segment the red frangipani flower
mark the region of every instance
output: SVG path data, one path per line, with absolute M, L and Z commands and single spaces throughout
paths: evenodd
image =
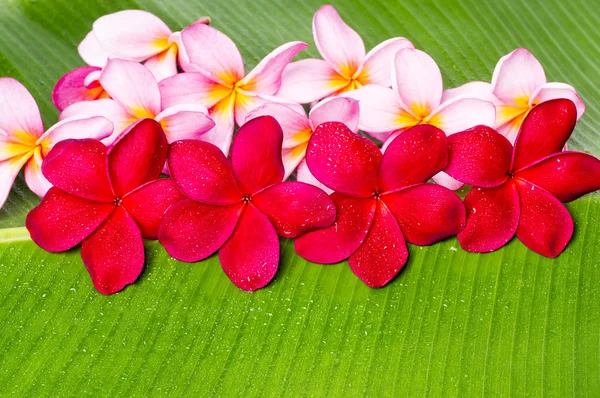
M 249 292 L 258 289 L 269 283 L 276 273 L 279 261 L 279 241 L 277 235 L 292 238 L 308 231 L 329 226 L 335 221 L 335 207 L 331 199 L 318 187 L 299 182 L 282 182 L 284 175 L 282 156 L 283 133 L 278 123 L 270 116 L 262 116 L 251 120 L 241 127 L 232 145 L 229 161 L 217 147 L 207 142 L 184 140 L 173 143 L 170 149 L 168 160 L 171 176 L 178 187 L 188 198 L 172 206 L 166 213 L 159 230 L 159 239 L 169 254 L 180 260 L 190 262 L 200 261 L 219 250 L 219 258 L 224 271 L 236 286 Z
M 446 166 L 448 152 L 445 132 L 429 125 L 420 125 L 407 130 L 392 141 L 383 155 L 373 142 L 354 133 L 340 122 L 328 122 L 319 125 L 309 141 L 306 158 L 311 173 L 322 183 L 334 191 L 330 196 L 337 208 L 337 221 L 328 228 L 308 233 L 295 241 L 296 251 L 307 260 L 319 263 L 335 263 L 348 258 L 352 271 L 370 287 L 382 287 L 392 280 L 406 263 L 408 256 L 405 240 L 413 244 L 427 245 L 454 235 L 461 231 L 465 222 L 465 209 L 460 199 L 451 191 L 439 185 L 425 183 Z
M 533 108 L 523 122 L 513 147 L 508 139 L 489 127 L 478 126 L 449 137 L 449 165 L 445 171 L 453 177 L 474 187 L 465 200 L 467 211 L 467 226 L 458 236 L 459 242 L 465 250 L 473 252 L 490 252 L 503 246 L 516 235 L 530 249 L 547 257 L 556 257 L 561 253 L 571 238 L 573 231 L 573 221 L 567 209 L 561 202 L 569 202 L 587 193 L 600 189 L 600 160 L 584 153 L 569 151 L 561 152 L 576 124 L 577 112 L 575 104 L 568 99 L 558 99 L 541 103 Z
M 149 119 L 144 119 L 135 124 L 120 137 L 115 145 L 109 149 L 99 141 L 94 139 L 66 140 L 58 143 L 50 152 L 43 163 L 42 170 L 46 178 L 54 185 L 45 196 L 40 204 L 27 215 L 26 226 L 32 238 L 43 249 L 52 252 L 62 252 L 82 243 L 81 256 L 97 290 L 104 294 L 111 294 L 119 291 L 137 279 L 142 270 L 144 262 L 144 248 L 142 239 L 156 239 L 159 224 L 166 209 L 174 202 L 184 198 L 170 179 L 158 179 L 167 157 L 168 143 L 159 123 Z

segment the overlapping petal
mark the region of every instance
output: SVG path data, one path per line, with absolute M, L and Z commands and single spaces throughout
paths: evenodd
M 295 249 L 298 254 L 309 261 L 324 264 L 332 264 L 346 259 L 358 249 L 364 241 L 372 224 L 377 205 L 376 200 L 372 198 L 356 198 L 343 195 L 334 192 L 331 196 L 337 210 L 337 217 L 335 221 L 330 227 L 307 233 L 295 240 Z
M 105 139 L 112 134 L 114 129 L 112 122 L 101 116 L 95 116 L 87 117 L 75 117 L 64 119 L 51 127 L 38 139 L 38 142 L 43 142 L 45 151 L 50 150 L 56 143 L 66 139 L 74 139 L 89 138 L 99 140 Z
M 251 201 L 260 211 L 268 216 L 279 235 L 288 238 L 294 238 L 309 231 L 330 226 L 336 220 L 336 211 L 335 206 L 327 194 L 317 187 L 300 182 L 291 181 L 275 185 L 253 196 Z
M 580 119 L 586 108 L 585 104 L 579 96 L 574 88 L 568 84 L 554 82 L 550 83 L 547 83 L 539 87 L 532 95 L 530 99 L 530 107 L 540 103 L 554 99 L 564 98 L 573 101 L 577 109 L 577 119 Z
M 391 70 L 390 66 L 396 53 L 401 50 L 407 48 L 414 48 L 413 44 L 408 40 L 401 37 L 397 37 L 382 42 L 367 53 L 364 62 L 362 70 L 359 76 L 360 81 L 364 84 L 375 84 L 389 87 L 392 85 Z
M 161 81 L 159 84 L 161 99 L 161 104 L 163 109 L 177 105 L 184 104 L 199 104 L 204 106 L 210 108 L 229 95 L 231 90 L 218 83 L 201 73 L 195 72 L 189 72 L 187 73 L 181 73 Z
M 93 72 L 101 71 L 101 68 L 92 66 L 84 66 L 75 69 L 64 75 L 56 84 L 53 90 L 52 99 L 55 106 L 61 111 L 72 104 L 81 101 L 89 101 L 97 99 L 104 93 L 104 89 L 97 81 L 90 84 L 86 84 L 86 78 Z
M 513 106 L 522 106 L 526 104 L 537 88 L 546 83 L 546 77 L 542 66 L 539 62 L 527 49 L 520 48 L 501 58 L 494 71 L 492 79 L 493 94 L 504 103 Z
M 155 120 L 161 124 L 168 142 L 170 143 L 178 140 L 193 139 L 200 139 L 205 133 L 209 131 L 215 126 L 215 122 L 208 116 L 207 111 L 202 105 L 196 104 L 185 104 L 174 106 L 166 109 L 157 115 Z
M 326 61 L 318 59 L 304 59 L 289 64 L 284 70 L 280 87 L 276 95 L 281 98 L 300 103 L 309 103 L 328 96 L 342 89 L 348 84 L 347 80 L 342 78 Z
M 309 114 L 309 119 L 313 129 L 325 122 L 332 122 L 337 121 L 347 126 L 351 131 L 356 132 L 358 131 L 358 127 L 360 112 L 359 102 L 351 98 L 339 97 L 326 99 L 320 102 L 312 108 Z
M 440 128 L 448 135 L 450 135 L 477 125 L 494 126 L 496 115 L 496 110 L 493 103 L 479 99 L 464 97 L 456 97 L 443 103 L 429 115 L 426 121 Z
M 372 196 L 377 187 L 378 173 L 382 155 L 378 147 L 372 142 L 351 131 L 344 125 L 338 122 L 326 122 L 318 126 L 309 142 L 306 157 L 308 166 L 311 172 L 319 181 L 335 191 L 347 195 L 359 197 L 368 197 Z
M 136 120 L 122 108 L 117 102 L 112 99 L 100 99 L 95 101 L 84 101 L 75 103 L 66 108 L 61 114 L 59 120 L 63 120 L 73 118 L 79 118 L 95 116 L 102 116 L 114 124 L 114 133 L 102 141 L 106 144 L 110 144 L 125 130 Z

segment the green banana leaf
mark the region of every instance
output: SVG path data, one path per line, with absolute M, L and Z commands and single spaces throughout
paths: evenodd
M 39 202 L 20 178 L 0 215 L 0 337 L 0 396 L 24 396 L 438 396 L 599 396 L 600 388 L 600 195 L 590 195 L 568 205 L 576 223 L 574 238 L 560 258 L 551 261 L 532 252 L 515 240 L 495 253 L 481 255 L 463 252 L 454 238 L 429 247 L 410 246 L 410 260 L 400 275 L 387 288 L 369 289 L 352 274 L 346 263 L 326 266 L 308 263 L 294 253 L 292 241 L 283 240 L 280 270 L 268 288 L 245 294 L 228 281 L 216 257 L 192 265 L 172 260 L 156 242 L 147 242 L 147 267 L 138 282 L 109 298 L 96 293 L 76 250 L 60 254 L 47 254 L 30 241 L 23 226 L 26 213 Z M 489 80 L 497 59 L 517 47 L 528 47 L 541 61 L 550 80 L 572 83 L 589 106 L 569 144 L 570 148 L 600 155 L 600 89 L 598 84 L 600 51 L 600 6 L 595 1 L 526 0 L 482 1 L 342 0 L 333 2 L 344 19 L 362 34 L 368 49 L 389 37 L 404 36 L 436 58 L 448 88 L 473 80 Z M 123 9 L 140 8 L 157 14 L 175 31 L 206 14 L 212 17 L 213 25 L 235 39 L 249 69 L 276 46 L 295 39 L 312 44 L 303 57 L 319 57 L 312 40 L 311 19 L 322 0 L 289 1 L 129 0 L 0 0 L 0 75 L 18 78 L 36 97 L 47 127 L 58 117 L 49 97 L 53 86 L 62 74 L 82 64 L 75 48 L 98 16 Z

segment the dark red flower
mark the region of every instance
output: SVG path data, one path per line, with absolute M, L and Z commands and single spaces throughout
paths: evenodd
M 465 225 L 465 210 L 462 202 L 453 192 L 439 185 L 425 183 L 446 166 L 448 150 L 445 133 L 431 125 L 420 125 L 407 130 L 390 143 L 384 155 L 373 142 L 354 133 L 340 122 L 327 122 L 318 126 L 309 142 L 307 152 L 307 164 L 312 174 L 322 183 L 334 191 L 331 196 L 338 210 L 337 220 L 331 227 L 308 233 L 295 241 L 296 251 L 307 260 L 319 263 L 335 263 L 348 258 L 352 271 L 370 287 L 382 287 L 394 278 L 407 261 L 408 253 L 405 241 L 420 245 L 427 245 L 457 234 Z
M 99 141 L 91 139 L 61 141 L 53 148 L 44 160 L 42 171 L 45 177 L 54 185 L 45 196 L 40 204 L 27 215 L 26 226 L 32 238 L 40 247 L 51 252 L 62 252 L 82 243 L 81 256 L 97 290 L 105 295 L 121 291 L 126 285 L 134 282 L 142 271 L 144 260 L 144 248 L 142 239 L 156 239 L 159 225 L 165 210 L 173 203 L 184 198 L 170 179 L 158 179 L 166 160 L 168 145 L 164 134 L 159 124 L 153 120 L 145 119 L 137 123 L 121 135 L 120 139 L 109 149 Z
M 249 292 L 258 289 L 269 283 L 277 271 L 279 260 L 279 241 L 277 235 L 292 238 L 311 230 L 330 226 L 335 219 L 335 206 L 329 197 L 319 188 L 299 182 L 283 182 L 282 144 L 283 136 L 281 128 L 273 117 L 261 116 L 248 122 L 240 128 L 232 145 L 229 161 L 217 147 L 207 142 L 184 140 L 173 143 L 169 151 L 168 162 L 171 176 L 177 186 L 188 198 L 172 206 L 166 213 L 159 230 L 159 240 L 173 257 L 182 261 L 193 262 L 204 259 L 219 250 L 219 258 L 224 271 L 236 286 Z
M 523 122 L 513 147 L 507 139 L 489 127 L 477 126 L 449 137 L 449 164 L 446 172 L 457 180 L 474 186 L 464 201 L 467 208 L 467 226 L 458 236 L 459 242 L 465 250 L 473 252 L 489 252 L 502 247 L 516 235 L 530 249 L 547 257 L 556 257 L 563 251 L 573 234 L 573 221 L 568 211 L 561 202 L 569 202 L 587 193 L 600 189 L 600 160 L 584 153 L 568 151 L 561 152 L 575 127 L 577 112 L 574 103 L 566 99 L 558 99 L 542 103 L 533 108 Z

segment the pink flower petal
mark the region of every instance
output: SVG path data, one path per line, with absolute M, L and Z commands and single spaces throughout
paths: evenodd
M 273 279 L 278 267 L 280 252 L 279 241 L 275 229 L 267 217 L 252 205 L 246 205 L 232 235 L 222 247 L 219 252 L 219 259 L 225 273 L 236 286 L 245 291 L 253 291 L 265 286 Z
M 448 174 L 464 183 L 480 187 L 493 187 L 502 184 L 508 179 L 513 147 L 507 139 L 489 127 L 485 126 L 477 126 L 470 129 L 451 135 L 448 139 L 448 145 L 449 159 L 448 166 L 445 170 Z
M 279 90 L 281 83 L 283 70 L 287 66 L 297 53 L 306 48 L 308 44 L 297 41 L 287 43 L 274 50 L 269 54 L 250 72 L 239 82 L 240 88 L 246 91 L 255 92 L 268 95 L 273 95 Z
M 89 88 L 85 83 L 86 77 L 92 72 L 101 70 L 100 68 L 91 66 L 84 66 L 73 70 L 64 75 L 57 83 L 53 89 L 52 98 L 54 105 L 61 111 L 70 105 L 77 102 L 95 100 L 104 93 L 104 89 L 98 83 Z
M 38 137 L 43 134 L 44 128 L 37 104 L 34 99 L 25 87 L 15 79 L 9 78 L 0 78 L 0 128 L 10 135 L 24 132 Z
M 349 81 L 338 74 L 326 61 L 318 59 L 305 59 L 288 64 L 282 75 L 281 85 L 276 95 L 283 99 L 300 103 L 308 103 L 319 100 L 339 91 L 348 85 Z
M 373 221 L 376 209 L 376 200 L 372 198 L 365 199 L 345 196 L 334 192 L 331 196 L 337 210 L 337 219 L 330 227 L 305 234 L 295 240 L 295 249 L 298 254 L 307 260 L 315 263 L 328 264 L 336 263 L 348 258 L 359 248 L 365 239 Z
M 144 66 L 135 62 L 118 59 L 110 59 L 104 68 L 100 78 L 100 82 L 102 86 L 110 96 L 132 115 L 138 118 L 153 118 L 161 111 L 161 99 L 157 81 L 149 70 Z
M 107 295 L 115 293 L 121 290 L 127 285 L 133 283 L 141 273 L 144 263 L 144 247 L 140 231 L 134 220 L 122 206 L 118 206 L 109 218 L 90 236 L 83 241 L 81 251 L 81 257 L 90 275 L 95 288 L 101 293 Z
M 144 64 L 144 65 L 153 75 L 157 81 L 161 81 L 166 78 L 176 75 L 178 72 L 177 68 L 178 48 L 176 45 L 170 45 L 167 49 L 149 58 Z
M 242 126 L 247 121 L 249 113 L 255 109 L 270 102 L 281 103 L 293 108 L 301 108 L 300 105 L 293 103 L 289 103 L 279 98 L 267 95 L 259 94 L 258 93 L 245 91 L 240 89 L 235 93 L 235 120 L 238 126 Z
M 494 126 L 496 115 L 496 110 L 493 103 L 478 99 L 462 97 L 456 97 L 441 104 L 439 108 L 435 109 L 430 116 L 427 121 L 443 130 L 448 135 L 453 134 L 478 125 Z
M 109 57 L 114 56 L 114 54 L 111 54 L 109 50 L 98 41 L 93 31 L 90 31 L 85 37 L 79 45 L 78 50 L 79 54 L 84 61 L 89 65 L 97 67 L 103 67 L 106 63 Z
M 429 114 L 440 105 L 443 87 L 442 76 L 438 66 L 434 60 L 429 55 L 422 51 L 408 48 L 399 51 L 395 56 L 394 61 L 394 69 L 392 75 L 392 85 L 394 89 L 399 95 L 402 101 L 412 112 L 416 117 L 423 117 Z
M 27 163 L 24 171 L 25 180 L 29 189 L 38 196 L 43 197 L 52 186 L 52 185 L 44 176 L 41 169 L 41 165 L 43 161 L 40 151 L 35 151 L 34 154 Z
M 84 116 L 82 117 L 75 117 L 64 119 L 60 121 L 46 131 L 38 140 L 39 143 L 43 142 L 46 151 L 50 150 L 56 143 L 66 139 L 75 139 L 90 138 L 100 140 L 110 137 L 114 130 L 112 122 L 101 116 L 94 116 L 88 117 Z
M 365 49 L 363 41 L 359 35 L 343 21 L 335 8 L 330 5 L 323 5 L 315 14 L 313 20 L 313 34 L 316 46 L 323 57 L 335 70 L 343 76 L 350 78 L 361 69 L 365 56 Z
M 192 140 L 175 142 L 170 146 L 168 163 L 171 177 L 181 191 L 188 197 L 200 202 L 215 205 L 223 205 L 241 202 L 242 197 L 237 188 L 231 172 L 229 160 L 225 156 L 218 148 L 211 144 L 204 142 Z
M 405 110 L 396 93 L 391 89 L 377 85 L 368 85 L 344 94 L 345 97 L 352 98 L 359 101 L 360 112 L 359 129 L 368 133 L 378 139 L 387 139 L 393 131 L 410 127 L 419 124 L 417 120 Z
M 194 104 L 186 104 L 184 105 L 177 105 L 164 110 L 156 116 L 156 120 L 160 123 L 164 130 L 168 142 L 170 143 L 178 140 L 191 139 L 201 139 L 201 137 L 215 126 L 215 122 L 208 116 L 206 108 L 200 105 Z
M 161 81 L 159 85 L 161 97 L 161 105 L 163 109 L 177 105 L 186 104 L 199 104 L 209 108 L 213 106 L 226 97 L 230 95 L 231 90 L 216 82 L 200 73 L 192 72 L 187 73 L 181 73 Z
M 209 110 L 209 115 L 215 123 L 215 127 L 202 136 L 202 140 L 213 144 L 219 148 L 225 154 L 229 153 L 233 135 L 235 123 L 234 118 L 235 95 L 231 95 L 218 103 Z
M 235 84 L 245 76 L 244 65 L 240 52 L 232 40 L 225 34 L 205 24 L 195 24 L 181 31 L 182 41 L 191 62 L 197 70 L 214 81 L 224 84 Z
M 387 147 L 380 165 L 378 187 L 380 192 L 386 192 L 425 182 L 446 166 L 448 159 L 447 139 L 443 131 L 430 125 L 418 125 L 407 130 L 396 137 Z
M 318 181 L 312 174 L 309 169 L 306 163 L 306 159 L 302 159 L 302 161 L 298 164 L 296 174 L 296 179 L 297 181 L 309 184 L 319 188 L 329 195 L 333 193 L 334 191 L 327 187 L 323 184 Z
M 142 185 L 158 178 L 167 158 L 168 143 L 161 127 L 156 121 L 149 119 L 143 119 L 135 124 L 120 137 L 111 148 L 108 154 L 108 168 L 114 192 L 117 197 L 121 197 Z
M 562 83 L 556 83 L 547 83 L 539 87 L 532 95 L 530 99 L 530 105 L 538 104 L 549 100 L 563 98 L 573 101 L 577 109 L 577 121 L 581 118 L 586 108 L 585 104 L 572 86 Z
M 457 97 L 470 98 L 478 99 L 496 104 L 502 103 L 492 94 L 492 87 L 490 83 L 481 81 L 472 81 L 455 88 L 444 90 L 442 96 L 441 102 L 443 103 Z
M 172 32 L 166 24 L 159 18 L 148 12 L 140 10 L 125 10 L 103 16 L 96 20 L 93 25 L 93 31 L 96 38 L 107 51 L 113 56 L 138 62 L 142 61 L 165 50 L 168 45 L 168 39 Z
M 253 196 L 251 201 L 260 211 L 268 216 L 279 235 L 288 238 L 294 238 L 312 230 L 329 227 L 336 220 L 336 208 L 329 196 L 319 188 L 301 182 L 291 181 L 275 185 Z
M 393 215 L 383 203 L 379 201 L 373 222 L 364 242 L 355 253 L 350 256 L 348 262 L 352 271 L 369 287 L 378 288 L 387 285 L 405 265 L 408 258 L 408 252 L 402 231 Z
M 515 176 L 521 179 L 527 180 L 540 187 L 548 191 L 562 202 L 569 202 L 578 198 L 583 195 L 600 189 L 600 160 L 588 154 L 577 152 L 564 152 L 550 155 L 539 162 L 518 172 Z
M 428 245 L 458 234 L 464 228 L 466 215 L 464 206 L 460 198 L 450 190 L 435 184 L 421 184 L 393 193 L 381 196 L 383 201 L 396 218 L 406 240 L 412 244 L 423 245 Z
M 432 177 L 432 178 L 435 183 L 451 190 L 455 191 L 461 188 L 465 184 L 450 176 L 444 172 L 440 172 Z
M 515 234 L 519 221 L 520 209 L 518 193 L 514 182 L 510 181 L 497 187 L 491 188 L 473 188 L 466 197 L 464 202 L 467 214 L 467 221 L 465 229 L 458 236 L 459 243 L 464 250 L 471 252 L 489 252 L 499 249 L 512 239 Z
M 249 121 L 240 128 L 232 145 L 230 157 L 232 171 L 237 184 L 241 192 L 246 195 L 255 193 L 274 184 L 282 182 L 284 175 L 284 169 L 281 159 L 283 134 L 280 126 L 272 116 L 262 116 Z
M 519 224 L 516 233 L 517 237 L 530 249 L 542 255 L 552 258 L 557 257 L 564 249 L 572 237 L 574 226 L 572 218 L 565 206 L 549 192 L 523 180 L 517 180 L 516 184 L 519 194 L 521 206 L 521 214 Z
M 385 41 L 381 43 L 368 52 L 365 59 L 363 68 L 360 75 L 360 80 L 362 84 L 375 84 L 389 87 L 392 85 L 391 70 L 391 65 L 397 52 L 405 48 L 414 48 L 413 44 L 408 40 L 401 37 L 397 37 Z
M 80 198 L 66 193 L 53 186 L 48 192 L 37 207 L 30 211 L 26 220 L 26 226 L 34 242 L 46 251 L 55 252 L 61 252 L 72 248 L 81 242 L 97 229 L 112 212 L 115 207 L 113 203 L 102 203 Z
M 44 175 L 53 185 L 70 194 L 88 200 L 113 203 L 114 197 L 107 169 L 107 148 L 97 140 L 89 139 L 67 139 L 56 144 L 45 158 L 42 164 L 42 170 Z
M 500 99 L 503 103 L 513 106 L 521 106 L 523 101 L 527 102 L 537 88 L 546 83 L 546 77 L 542 66 L 536 58 L 525 48 L 519 48 L 501 58 L 495 68 L 492 79 L 493 94 Z
M 23 167 L 30 157 L 26 155 L 25 156 L 21 156 L 7 159 L 0 161 L 0 207 L 2 207 L 6 201 L 8 197 L 14 182 L 18 174 L 22 167 Z
M 554 153 L 561 152 L 572 132 L 576 123 L 577 110 L 573 102 L 567 99 L 558 99 L 545 102 L 533 108 L 525 118 L 515 142 L 511 169 L 515 172 L 534 162 Z
M 331 122 L 335 121 L 340 122 L 347 126 L 350 130 L 356 133 L 358 130 L 359 117 L 360 113 L 359 104 L 357 100 L 351 98 L 337 97 L 325 99 L 312 108 L 309 114 L 309 118 L 313 129 L 325 122 Z
M 335 191 L 347 195 L 359 197 L 371 197 L 377 188 L 377 178 L 382 155 L 378 147 L 371 141 L 354 133 L 341 123 L 337 122 L 327 122 L 321 124 L 315 131 L 309 142 L 306 157 L 308 166 L 311 172 L 319 181 Z
M 203 260 L 217 251 L 231 237 L 243 209 L 241 202 L 237 204 L 225 206 L 214 206 L 201 203 L 189 199 L 185 199 L 174 204 L 166 211 L 158 233 L 159 240 L 171 256 L 181 261 L 192 262 Z
M 159 226 L 167 209 L 175 202 L 185 199 L 185 197 L 177 188 L 171 179 L 160 179 L 148 183 L 124 197 L 122 204 L 130 215 L 131 215 L 140 229 L 143 239 L 157 239 Z
M 59 120 L 64 120 L 74 118 L 82 118 L 96 116 L 102 116 L 114 124 L 114 130 L 113 134 L 103 140 L 103 143 L 109 145 L 126 129 L 136 120 L 123 109 L 117 102 L 112 99 L 100 99 L 95 101 L 86 101 L 74 103 L 65 109 L 61 114 Z
M 177 61 L 181 69 L 185 72 L 192 72 L 194 67 L 190 62 L 189 56 L 186 50 L 181 37 L 181 32 L 174 32 L 169 39 L 169 44 L 175 44 L 177 47 Z M 195 23 L 204 23 L 199 21 Z

